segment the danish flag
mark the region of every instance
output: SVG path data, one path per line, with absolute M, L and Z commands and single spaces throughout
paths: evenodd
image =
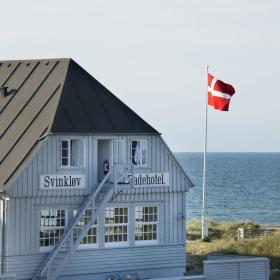
M 224 111 L 228 111 L 229 109 L 229 105 L 231 97 L 235 94 L 235 90 L 232 85 L 225 83 L 220 80 L 219 80 L 214 77 L 209 73 L 208 74 L 208 105 L 212 106 L 217 110 Z

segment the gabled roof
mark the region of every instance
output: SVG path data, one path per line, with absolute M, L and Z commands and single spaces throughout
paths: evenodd
M 70 60 L 66 78 L 61 96 L 52 126 L 51 132 L 56 133 L 91 133 L 102 134 L 107 133 L 147 134 L 159 134 L 159 133 L 114 95 L 74 61 Z
M 77 134 L 82 133 L 105 134 L 160 134 L 147 123 L 76 63 L 71 59 L 45 59 L 41 60 L 0 61 L 0 169 L 0 189 L 4 189 L 7 183 L 18 169 L 29 157 L 38 144 L 40 137 L 52 133 L 62 133 Z

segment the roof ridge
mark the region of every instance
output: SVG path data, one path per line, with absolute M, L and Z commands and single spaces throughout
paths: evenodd
M 34 62 L 39 61 L 37 62 L 42 61 L 52 61 L 57 60 L 62 61 L 73 60 L 73 59 L 69 57 L 70 58 L 64 57 L 60 57 L 62 58 L 41 58 L 43 59 L 37 58 L 39 59 L 34 58 L 28 59 L 29 58 L 23 59 L 3 59 L 5 60 L 0 59 L 0 63 L 11 62 Z

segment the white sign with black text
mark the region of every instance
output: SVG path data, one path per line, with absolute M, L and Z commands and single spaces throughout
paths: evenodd
M 85 184 L 85 176 L 82 174 L 62 174 L 64 175 L 58 174 L 43 174 L 45 175 L 40 175 L 40 188 L 45 190 L 52 189 L 57 189 L 55 190 L 64 189 L 81 189 L 86 187 Z
M 133 182 L 133 186 L 136 187 L 144 187 L 142 186 L 149 187 L 168 187 L 169 185 L 169 173 L 134 173 Z

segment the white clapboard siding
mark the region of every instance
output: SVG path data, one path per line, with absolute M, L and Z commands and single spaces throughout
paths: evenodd
M 97 182 L 97 139 L 102 139 L 105 137 L 89 135 L 80 136 L 79 138 L 84 139 L 85 149 L 85 165 L 83 168 L 65 169 L 59 167 L 59 140 L 61 137 L 57 135 L 51 135 L 44 140 L 23 169 L 17 178 L 8 189 L 8 194 L 13 197 L 17 197 L 58 196 L 74 196 L 87 194 L 89 189 L 95 186 Z M 130 162 L 130 140 L 144 139 L 148 140 L 148 166 L 144 168 L 135 168 L 135 172 L 169 172 L 170 187 L 165 188 L 147 188 L 141 191 L 150 192 L 186 192 L 192 184 L 178 163 L 169 149 L 160 136 L 107 136 L 107 139 L 119 139 L 124 140 L 126 162 Z M 87 188 L 83 189 L 55 190 L 40 190 L 39 181 L 40 174 L 84 174 Z M 69 135 L 69 138 L 78 137 Z M 138 190 L 129 190 L 132 191 L 140 191 Z
M 40 208 L 47 207 L 61 208 L 61 207 L 70 209 L 78 206 L 82 202 L 82 197 L 78 196 L 74 197 L 44 197 L 32 198 L 28 197 L 18 198 L 10 198 L 8 205 L 7 216 L 8 214 L 7 233 L 7 255 L 19 255 L 39 253 L 39 250 L 40 212 Z
M 134 270 L 138 267 L 139 271 L 155 271 L 149 277 L 169 275 L 175 276 L 185 271 L 185 235 L 186 191 L 191 187 L 192 183 L 160 136 L 142 135 L 111 135 L 103 136 L 91 135 L 69 136 L 69 138 L 78 137 L 84 139 L 85 151 L 85 166 L 80 169 L 61 169 L 59 165 L 59 141 L 62 137 L 58 135 L 50 135 L 44 139 L 23 169 L 19 171 L 17 179 L 11 185 L 8 190 L 9 197 L 7 215 L 7 272 L 17 272 L 17 279 L 29 279 L 46 254 L 40 252 L 39 244 L 40 228 L 40 209 L 53 207 L 57 209 L 61 208 L 71 211 L 78 208 L 88 191 L 95 186 L 98 180 L 98 139 L 122 139 L 126 148 L 124 155 L 127 163 L 131 161 L 130 141 L 144 139 L 148 141 L 148 167 L 135 168 L 134 172 L 168 172 L 170 183 L 168 187 L 143 187 L 139 188 L 128 185 L 122 186 L 121 192 L 114 200 L 109 202 L 108 206 L 132 206 L 148 204 L 158 205 L 160 209 L 159 218 L 160 222 L 159 233 L 159 244 L 152 247 L 135 247 L 132 241 L 127 249 L 102 249 L 103 227 L 98 230 L 99 248 L 89 251 L 78 251 L 74 253 L 75 263 L 70 262 L 65 269 L 66 274 L 73 273 L 73 269 L 78 273 L 95 273 L 104 279 L 104 269 L 109 271 Z M 50 190 L 41 190 L 39 184 L 39 178 L 41 174 L 85 174 L 86 189 Z M 102 221 L 102 212 L 98 218 Z M 130 226 L 133 233 L 133 221 Z
M 137 248 L 114 248 L 106 249 L 84 250 L 79 250 L 67 265 L 62 274 L 65 276 L 71 276 L 75 279 L 86 279 L 91 273 L 91 279 L 99 279 L 92 276 L 92 274 L 99 274 L 104 280 L 106 274 L 110 274 L 128 271 L 134 271 L 147 276 L 145 277 L 153 276 L 155 270 L 165 270 L 166 276 L 182 275 L 185 270 L 186 259 L 182 245 L 173 246 L 149 246 Z M 35 255 L 21 256 L 17 256 L 7 257 L 7 267 L 9 271 L 13 271 L 17 275 L 17 279 L 30 279 L 36 268 L 46 255 L 44 254 L 33 254 Z
M 7 239 L 8 245 L 7 247 L 8 255 L 14 255 L 35 254 L 39 252 L 40 209 L 52 207 L 54 208 L 77 209 L 82 200 L 82 196 L 71 196 L 63 197 L 42 197 L 32 198 L 28 197 L 18 198 L 10 198 L 8 206 L 8 218 L 10 222 L 7 225 Z M 160 245 L 179 244 L 184 244 L 186 234 L 184 213 L 185 209 L 185 202 L 186 198 L 184 193 L 155 193 L 151 194 L 120 194 L 117 199 L 109 203 L 108 206 L 120 206 L 142 205 L 147 203 L 161 206 L 159 215 L 160 223 L 159 233 L 160 241 Z

